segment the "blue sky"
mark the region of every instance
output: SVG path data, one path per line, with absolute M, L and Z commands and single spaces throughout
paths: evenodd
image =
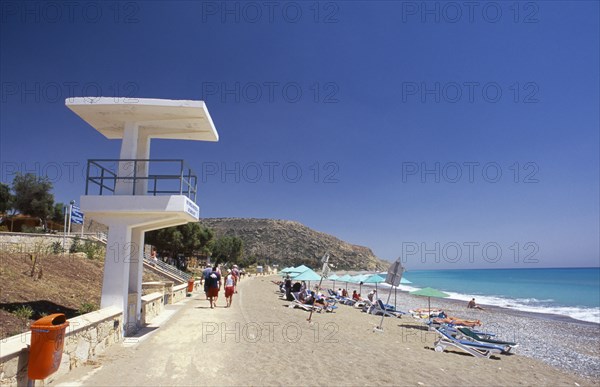
M 118 158 L 119 142 L 106 140 L 64 106 L 64 99 L 73 96 L 116 96 L 205 100 L 221 137 L 218 143 L 153 140 L 151 158 L 184 158 L 200 176 L 199 201 L 202 217 L 257 217 L 295 220 L 353 243 L 368 246 L 381 258 L 392 260 L 402 255 L 408 268 L 459 268 L 599 266 L 599 105 L 599 5 L 593 1 L 500 2 L 432 2 L 374 1 L 292 2 L 149 1 L 131 2 L 26 3 L 2 0 L 1 5 L 0 65 L 1 91 L 0 138 L 1 182 L 10 182 L 16 171 L 46 174 L 54 182 L 57 201 L 78 200 L 84 189 L 84 168 L 87 158 Z

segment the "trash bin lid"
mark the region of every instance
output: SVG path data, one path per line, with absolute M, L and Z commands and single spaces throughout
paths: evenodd
M 58 329 L 62 329 L 66 323 L 68 326 L 68 322 L 66 322 L 66 317 L 63 313 L 58 313 L 43 317 L 37 320 L 31 324 L 31 328 Z

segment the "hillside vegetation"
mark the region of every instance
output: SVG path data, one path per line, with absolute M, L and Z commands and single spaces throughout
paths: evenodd
M 369 248 L 348 243 L 328 234 L 316 231 L 298 222 L 283 220 L 240 218 L 208 218 L 200 220 L 203 225 L 213 229 L 217 236 L 236 236 L 244 241 L 244 256 L 256 256 L 259 262 L 263 260 L 268 260 L 270 264 L 277 264 L 282 268 L 286 266 L 296 266 L 302 264 L 315 268 L 320 267 L 320 259 L 327 250 L 330 254 L 330 262 L 336 270 L 374 270 L 387 269 L 389 264 L 375 256 Z

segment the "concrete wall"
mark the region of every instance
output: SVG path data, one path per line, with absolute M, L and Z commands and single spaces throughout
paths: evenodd
M 122 341 L 121 333 L 123 321 L 122 312 L 117 308 L 106 308 L 101 310 L 89 313 L 69 320 L 69 325 L 66 331 L 63 353 L 60 366 L 57 372 L 44 380 L 44 384 L 49 382 L 58 376 L 62 375 L 90 360 L 94 359 L 109 346 Z M 31 339 L 31 331 L 2 340 L 0 347 L 0 385 L 27 385 L 27 370 L 29 358 L 29 347 Z
M 172 297 L 170 303 L 176 303 L 186 298 L 187 292 L 187 284 L 182 284 L 173 287 Z
M 144 324 L 148 324 L 152 319 L 160 314 L 164 309 L 164 294 L 161 292 L 156 292 L 149 294 L 142 297 L 142 317 L 141 319 Z
M 57 242 L 63 245 L 63 236 L 58 234 L 44 234 L 22 233 L 0 232 L 0 252 L 4 252 L 17 253 L 21 252 L 30 253 L 49 252 L 53 243 Z M 72 244 L 76 236 L 74 235 L 64 237 L 64 247 L 67 252 Z

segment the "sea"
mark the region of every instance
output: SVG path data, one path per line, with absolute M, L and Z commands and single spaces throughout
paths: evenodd
M 568 316 L 574 319 L 600 324 L 600 268 L 546 268 L 544 269 L 510 269 L 424 270 L 405 271 L 403 278 L 412 282 L 411 284 L 402 284 L 397 289 L 409 291 L 430 287 L 441 290 L 450 295 L 450 299 L 469 301 L 473 296 L 478 304 L 497 306 L 521 311 Z

